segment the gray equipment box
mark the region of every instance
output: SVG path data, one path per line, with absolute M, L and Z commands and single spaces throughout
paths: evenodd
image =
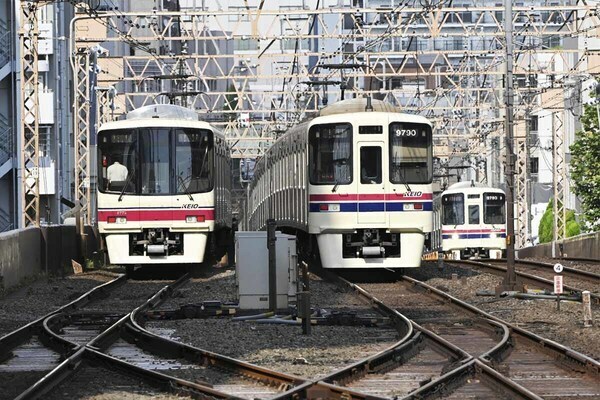
M 267 231 L 237 231 L 235 235 L 236 265 L 236 281 L 238 289 L 239 305 L 240 309 L 251 309 L 256 310 L 269 309 L 269 285 L 267 237 Z M 277 309 L 286 309 L 290 303 L 295 303 L 298 280 L 297 275 L 296 237 L 276 231 L 276 270 L 277 292 Z

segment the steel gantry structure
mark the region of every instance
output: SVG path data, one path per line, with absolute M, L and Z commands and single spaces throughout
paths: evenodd
M 72 62 L 76 95 L 74 132 L 76 197 L 89 213 L 91 164 L 89 143 L 90 101 L 89 50 L 98 43 L 109 49 L 110 55 L 97 59 L 101 71 L 97 86 L 115 88 L 114 105 L 100 109 L 96 117 L 106 121 L 139 106 L 166 101 L 161 94 L 169 85 L 156 81 L 155 76 L 173 74 L 175 65 L 184 65 L 190 93 L 189 104 L 224 131 L 233 147 L 233 157 L 250 158 L 260 156 L 281 131 L 316 112 L 327 101 L 340 99 L 340 91 L 313 83 L 331 81 L 343 85 L 346 97 L 369 95 L 396 104 L 406 111 L 426 115 L 436 123 L 436 155 L 442 158 L 488 156 L 490 139 L 502 137 L 504 102 L 502 88 L 505 47 L 502 6 L 418 6 L 410 2 L 394 7 L 264 9 L 260 6 L 233 10 L 216 9 L 172 11 L 153 10 L 130 12 L 115 10 L 100 13 L 87 9 L 72 22 Z M 515 112 L 565 106 L 540 101 L 549 90 L 560 89 L 568 76 L 584 73 L 597 74 L 598 49 L 517 45 L 514 52 L 514 73 L 517 77 L 535 74 L 552 78 L 533 87 L 515 87 Z M 514 41 L 534 38 L 542 42 L 554 38 L 598 37 L 598 6 L 570 3 L 535 7 L 513 7 Z M 521 245 L 526 237 L 527 137 L 516 134 L 515 141 L 518 162 L 516 171 L 517 239 Z M 27 158 L 29 180 L 23 179 L 23 198 L 35 197 L 35 185 L 27 185 L 35 175 L 35 158 Z M 171 43 L 189 43 L 190 53 L 184 55 L 174 51 Z M 348 64 L 344 71 L 323 68 L 324 64 Z M 36 137 L 35 117 L 29 128 L 29 137 Z M 33 220 L 39 221 L 39 205 Z M 36 54 L 26 49 L 23 54 Z
M 21 114 L 20 127 L 20 162 L 19 166 L 20 174 L 20 180 L 21 226 L 39 225 L 40 219 L 39 152 L 39 105 L 38 42 L 39 31 L 38 20 L 38 7 L 47 3 L 42 1 L 22 1 L 20 5 L 20 27 L 19 31 L 20 53 L 20 79 L 21 85 L 20 98 Z

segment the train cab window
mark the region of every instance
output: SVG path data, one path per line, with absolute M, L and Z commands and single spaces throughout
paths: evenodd
M 189 129 L 176 129 L 173 136 L 176 142 L 175 149 L 175 185 L 176 189 L 175 193 L 179 194 L 194 193 L 210 191 L 213 186 L 213 147 L 212 132 L 207 130 Z
M 137 166 L 138 159 L 137 152 L 137 132 L 129 130 L 125 131 L 118 130 L 100 132 L 98 139 L 99 183 L 99 189 L 103 192 L 112 192 L 135 193 L 135 173 Z
M 502 193 L 484 193 L 483 203 L 484 205 L 484 223 L 489 224 L 505 224 L 505 195 Z
M 469 220 L 469 224 L 473 224 L 477 225 L 480 224 L 480 214 L 479 205 L 470 205 L 468 206 Z
M 464 195 L 460 193 L 456 193 L 452 194 L 449 194 L 442 196 L 442 225 L 463 225 L 465 220 L 464 217 Z
M 331 124 L 315 125 L 310 128 L 309 133 L 309 175 L 311 184 L 332 185 L 347 184 L 351 183 L 353 178 L 352 173 L 353 168 L 352 155 L 352 125 L 345 123 L 343 124 Z
M 360 148 L 361 184 L 380 184 L 382 181 L 382 154 L 381 147 L 377 146 L 364 146 Z
M 431 183 L 433 178 L 433 167 L 432 134 L 431 127 L 425 124 L 393 122 L 389 126 L 390 149 L 390 182 L 397 184 L 422 184 Z

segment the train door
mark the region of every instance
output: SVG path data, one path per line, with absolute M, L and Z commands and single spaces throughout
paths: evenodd
M 171 192 L 171 186 L 172 176 L 170 164 L 171 160 L 170 130 L 167 128 L 146 128 L 145 133 L 141 137 L 141 167 L 139 172 L 141 179 L 141 185 L 140 208 L 145 211 L 143 220 L 149 225 L 164 227 L 171 226 L 173 218 Z
M 358 142 L 358 165 L 359 169 L 357 186 L 358 190 L 357 198 L 358 202 L 357 210 L 358 214 L 358 223 L 363 224 L 382 224 L 386 222 L 385 189 L 386 189 L 385 180 L 383 176 L 384 170 L 383 166 L 385 154 L 384 149 L 384 142 Z

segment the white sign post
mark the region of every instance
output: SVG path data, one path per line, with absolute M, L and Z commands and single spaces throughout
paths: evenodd
M 556 263 L 558 264 L 555 264 L 553 268 L 554 268 L 555 273 L 559 274 L 563 271 L 564 267 L 560 263 Z
M 554 278 L 554 292 L 557 296 L 557 310 L 560 310 L 560 296 L 563 292 L 563 276 L 559 275 L 555 275 Z M 559 265 L 561 264 L 556 264 Z M 555 268 L 556 270 L 556 265 Z

